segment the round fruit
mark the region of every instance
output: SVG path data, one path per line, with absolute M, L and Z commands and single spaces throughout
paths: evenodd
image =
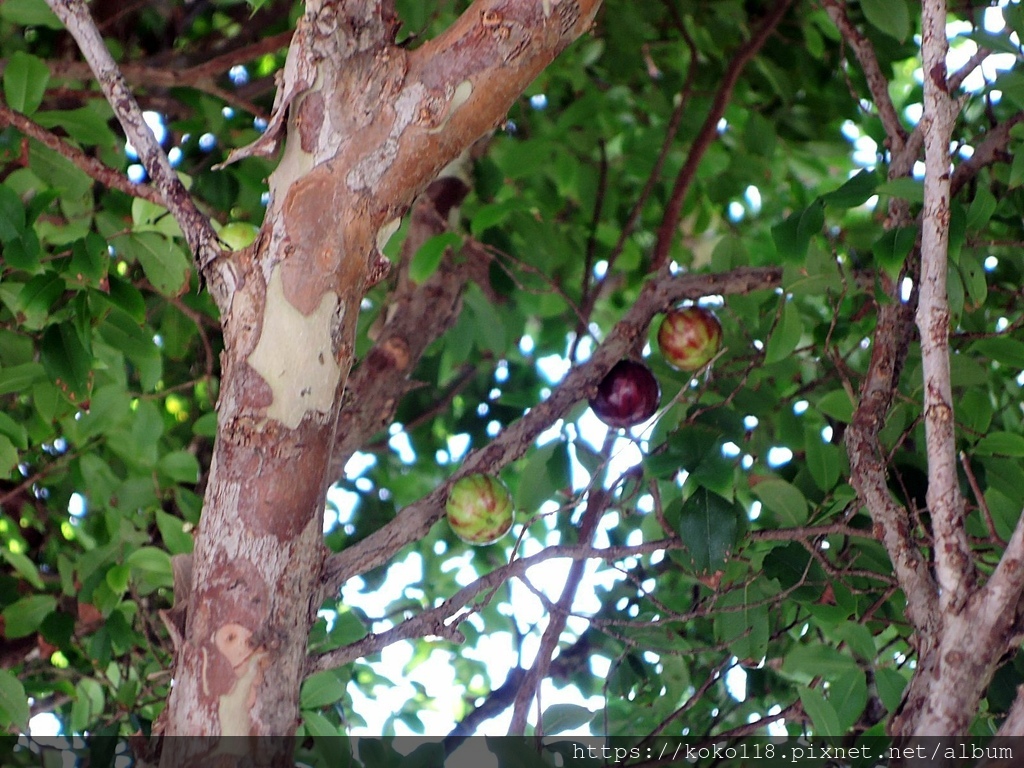
M 660 350 L 667 362 L 679 370 L 694 371 L 701 369 L 713 359 L 720 349 L 722 340 L 722 327 L 714 313 L 701 307 L 689 307 L 668 312 L 660 326 L 657 338 Z
M 511 495 L 506 486 L 496 477 L 483 474 L 474 474 L 459 479 L 451 488 L 446 506 L 448 522 L 454 533 L 463 541 L 472 545 L 487 545 L 498 541 L 511 529 L 514 519 L 514 511 Z
M 598 418 L 612 428 L 628 428 L 644 422 L 654 414 L 660 402 L 660 388 L 655 377 L 646 365 L 630 360 L 622 360 L 613 367 L 599 385 L 596 395 L 588 402 Z
M 233 250 L 240 250 L 251 244 L 255 239 L 260 229 L 249 223 L 243 222 L 233 222 L 223 226 L 219 231 L 218 236 L 220 240 Z

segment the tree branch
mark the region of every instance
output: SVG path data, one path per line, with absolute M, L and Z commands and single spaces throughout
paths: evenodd
M 343 647 L 331 650 L 309 660 L 306 672 L 311 673 L 343 666 L 357 659 L 380 651 L 398 641 L 434 635 L 461 642 L 456 625 L 475 610 L 466 608 L 477 596 L 502 584 L 511 578 L 521 576 L 533 566 L 551 559 L 566 558 L 576 561 L 599 559 L 605 562 L 613 562 L 629 557 L 651 554 L 658 551 L 675 549 L 684 546 L 679 539 L 664 539 L 631 546 L 613 546 L 598 548 L 587 545 L 548 547 L 533 555 L 515 560 L 482 576 L 457 592 L 438 606 L 417 615 L 384 632 L 368 634 L 360 640 Z
M 540 707 L 539 692 L 541 681 L 546 677 L 561 635 L 565 626 L 585 571 L 586 561 L 577 560 L 571 566 L 560 596 L 553 611 L 549 611 L 548 623 L 543 633 L 534 663 L 527 673 L 515 697 L 513 713 L 507 735 L 522 736 L 526 728 L 530 702 L 536 697 Z M 602 488 L 591 486 L 579 533 L 579 542 L 590 543 L 607 507 L 608 495 Z M 539 710 L 535 734 L 538 738 L 543 736 L 541 711 Z M 612 443 L 611 439 L 606 439 L 605 454 L 607 459 Z
M 666 266 L 644 286 L 636 302 L 585 363 L 575 367 L 553 391 L 551 395 L 498 435 L 493 441 L 468 455 L 457 472 L 428 495 L 405 508 L 395 519 L 364 539 L 327 558 L 321 580 L 324 598 L 333 594 L 350 578 L 385 563 L 402 547 L 423 537 L 441 516 L 450 485 L 462 476 L 475 473 L 493 473 L 526 453 L 540 433 L 582 399 L 590 396 L 606 373 L 631 350 L 644 334 L 652 318 L 682 300 L 714 294 L 726 295 L 775 288 L 781 281 L 782 269 L 778 267 L 743 268 L 720 274 L 685 274 L 670 276 Z
M 164 199 L 159 192 L 148 184 L 135 184 L 119 172 L 87 154 L 29 118 L 11 109 L 0 101 L 0 126 L 12 126 L 23 134 L 38 141 L 67 159 L 92 178 L 109 188 L 117 190 L 134 197 L 138 197 L 160 205 L 165 205 Z
M 859 31 L 846 14 L 844 4 L 836 0 L 822 0 L 827 13 L 852 49 L 865 75 L 866 81 L 888 139 L 890 151 L 895 154 L 901 151 L 907 139 L 907 133 L 900 120 L 889 94 L 889 82 L 880 67 L 871 41 Z
M 216 236 L 208 217 L 201 213 L 171 166 L 169 161 L 143 117 L 142 113 L 124 78 L 110 54 L 90 15 L 84 0 L 47 0 L 48 4 L 74 38 L 96 77 L 103 92 L 156 187 L 160 192 L 166 206 L 180 226 L 196 259 L 200 272 L 210 283 L 213 296 L 222 307 L 226 297 L 211 265 L 222 254 Z
M 950 315 L 946 292 L 950 206 L 950 141 L 958 109 L 948 93 L 945 60 L 948 49 L 945 0 L 927 0 L 923 5 L 923 28 L 924 110 L 921 122 L 925 144 L 925 178 L 922 220 L 920 295 L 916 321 L 920 332 L 924 383 L 924 412 L 928 466 L 927 500 L 935 539 L 934 563 L 942 613 L 959 610 L 967 599 L 973 578 L 973 561 L 963 526 L 964 502 L 959 491 L 955 446 L 955 429 L 949 366 L 949 336 Z
M 793 0 L 781 0 L 765 17 L 757 31 L 736 53 L 731 60 L 719 86 L 708 114 L 688 153 L 685 163 L 677 176 L 659 228 L 652 258 L 651 271 L 659 270 L 668 260 L 685 198 L 704 154 L 717 137 L 717 126 L 725 112 L 737 82 L 745 67 L 761 49 L 781 21 Z

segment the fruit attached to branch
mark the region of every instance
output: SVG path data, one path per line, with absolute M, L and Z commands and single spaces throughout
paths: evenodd
M 717 354 L 721 346 L 722 338 L 722 327 L 714 313 L 707 309 L 694 306 L 668 312 L 660 325 L 657 337 L 659 347 L 663 356 L 670 365 L 682 371 L 697 371 L 709 363 Z
M 489 545 L 499 540 L 511 529 L 514 519 L 514 508 L 510 492 L 498 478 L 484 474 L 474 474 L 459 479 L 451 488 L 446 507 L 447 519 L 454 533 L 463 541 L 472 545 Z
M 660 402 L 660 387 L 655 377 L 648 367 L 642 363 L 630 360 L 622 360 L 613 367 L 599 385 L 596 395 L 589 401 L 590 406 L 601 421 L 613 428 L 628 428 L 644 422 L 654 415 Z

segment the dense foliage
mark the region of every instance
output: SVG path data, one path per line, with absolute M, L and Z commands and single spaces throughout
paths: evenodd
M 595 28 L 547 69 L 471 159 L 468 198 L 452 213 L 450 230 L 403 252 L 410 216 L 386 249 L 398 267 L 364 299 L 356 356 L 367 358 L 396 295 L 454 274 L 461 302 L 450 328 L 419 318 L 427 345 L 393 414 L 371 398 L 374 381 L 350 393 L 345 409 L 381 408 L 388 420 L 362 436 L 328 500 L 326 542 L 340 552 L 381 528 L 556 391 L 642 301 L 644 285 L 694 273 L 721 274 L 720 292 L 683 296 L 714 308 L 723 328 L 723 350 L 710 367 L 693 375 L 671 367 L 656 350 L 657 315 L 630 347 L 661 383 L 662 407 L 650 423 L 625 432 L 608 431 L 587 408 L 593 387 L 574 390 L 572 409 L 535 431 L 521 459 L 508 443 L 490 460 L 517 503 L 514 532 L 491 547 L 469 547 L 439 521 L 427 537 L 347 583 L 312 633 L 310 651 L 321 654 L 393 628 L 398 650 L 371 643 L 340 667 L 316 672 L 302 689 L 303 728 L 314 735 L 361 726 L 397 733 L 470 730 L 494 714 L 481 731 L 504 733 L 517 692 L 540 673 L 543 731 L 708 736 L 759 732 L 776 718 L 792 733 L 882 733 L 915 669 L 913 630 L 881 533 L 853 487 L 845 437 L 868 374 L 881 307 L 917 300 L 918 226 L 923 190 L 920 167 L 890 178 L 889 108 L 907 138 L 922 113 L 918 8 L 905 0 L 847 2 L 608 1 Z M 113 184 L 95 165 L 142 179 L 111 112 L 44 0 L 7 0 L 0 8 L 4 106 L 0 119 L 0 474 L 1 721 L 16 732 L 39 712 L 53 712 L 66 733 L 147 730 L 167 697 L 172 642 L 159 614 L 172 606 L 172 555 L 191 552 L 216 423 L 220 326 L 175 223 L 145 188 Z M 982 44 L 998 53 L 968 77 L 955 133 L 949 279 L 951 370 L 966 530 L 982 579 L 992 570 L 1017 523 L 1024 477 L 1021 305 L 1024 154 L 1020 150 L 1024 84 L 1019 63 L 1024 14 L 1016 3 L 990 8 L 958 3 L 948 25 L 957 68 Z M 300 4 L 221 1 L 91 8 L 143 106 L 156 114 L 174 165 L 232 246 L 247 244 L 262 218 L 271 162 L 253 157 L 215 171 L 230 149 L 251 142 L 267 122 L 274 84 Z M 931 552 L 920 354 L 914 330 L 902 328 L 893 360 L 899 379 L 878 436 L 892 497 L 904 508 L 910 542 Z M 974 732 L 994 733 L 1024 679 L 1024 660 L 1013 654 L 999 669 L 976 713 Z M 461 619 L 462 645 L 402 624 L 487 575 Z M 468 3 L 412 0 L 397 3 L 412 48 L 447 26 Z M 540 560 L 556 545 L 594 547 L 588 560 Z M 386 714 L 371 702 L 398 688 L 401 702 Z M 882 91 L 864 75 L 863 49 L 884 81 Z M 523 556 L 539 559 L 534 569 L 500 571 Z

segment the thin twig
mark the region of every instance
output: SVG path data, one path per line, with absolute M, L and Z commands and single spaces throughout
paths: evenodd
M 696 138 L 691 146 L 685 162 L 676 179 L 659 228 L 650 271 L 656 271 L 667 262 L 685 198 L 704 154 L 718 136 L 717 127 L 732 97 L 733 91 L 745 67 L 761 49 L 781 21 L 793 0 L 781 0 L 767 15 L 751 39 L 738 50 L 731 60 L 723 76 L 707 116 Z
M 142 183 L 135 184 L 119 172 L 84 152 L 24 115 L 12 110 L 0 100 L 0 126 L 12 126 L 23 134 L 38 141 L 67 159 L 86 174 L 106 187 L 120 191 L 131 196 L 141 198 L 159 205 L 165 205 L 162 195 L 150 185 Z
M 214 276 L 210 267 L 222 252 L 209 219 L 200 211 L 171 166 L 169 160 L 144 119 L 140 108 L 95 25 L 84 0 L 47 0 L 48 4 L 75 39 L 83 55 L 89 64 L 101 88 L 154 184 L 161 194 L 165 205 L 180 225 L 201 272 L 208 279 Z M 215 281 L 210 280 L 215 300 L 223 307 L 227 298 Z

